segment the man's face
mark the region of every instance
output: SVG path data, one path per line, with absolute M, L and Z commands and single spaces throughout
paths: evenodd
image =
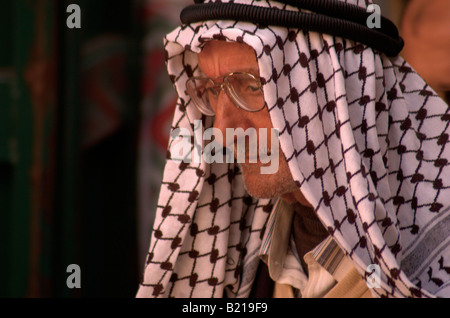
M 207 43 L 198 57 L 199 68 L 204 75 L 210 78 L 221 78 L 233 72 L 248 72 L 259 78 L 259 70 L 254 50 L 246 44 L 213 40 Z M 301 195 L 291 175 L 286 161 L 283 154 L 279 148 L 278 165 L 278 170 L 271 174 L 261 174 L 261 167 L 270 164 L 264 164 L 258 159 L 256 163 L 245 162 L 240 164 L 243 175 L 245 186 L 249 194 L 258 198 L 272 198 L 276 197 L 295 198 L 302 203 L 298 198 L 299 194 L 307 206 L 307 202 Z M 255 128 L 259 133 L 259 128 L 267 128 L 267 148 L 271 150 L 271 129 L 273 128 L 268 111 L 266 107 L 257 112 L 249 112 L 237 107 L 224 90 L 222 90 L 215 105 L 213 105 L 215 116 L 214 128 L 220 129 L 226 141 L 226 128 L 241 128 L 245 131 L 249 128 Z M 257 134 L 258 143 L 257 148 L 259 149 L 260 136 Z M 246 158 L 248 158 L 248 147 L 246 147 Z M 262 97 L 260 103 L 265 104 Z M 223 140 L 222 145 L 226 146 Z

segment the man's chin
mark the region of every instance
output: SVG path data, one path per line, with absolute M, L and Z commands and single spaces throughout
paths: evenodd
M 276 186 L 273 182 L 272 178 L 273 179 L 272 175 L 264 175 L 260 174 L 261 166 L 257 163 L 253 164 L 240 164 L 241 170 L 243 175 L 244 183 L 245 188 L 250 195 L 255 198 L 268 199 L 274 198 L 278 196 L 276 192 Z
M 253 185 L 249 185 L 246 183 L 245 182 L 244 186 L 247 192 L 251 197 L 259 199 L 271 199 L 277 197 L 272 193 L 271 193 L 265 189 L 262 189 L 258 187 L 254 187 Z
M 261 164 L 255 163 L 243 163 L 239 164 L 243 177 L 245 189 L 247 190 L 248 194 L 255 198 L 266 199 L 278 198 L 285 194 L 294 192 L 299 190 L 298 189 L 288 171 L 284 175 L 280 170 L 278 173 L 270 174 L 261 174 Z

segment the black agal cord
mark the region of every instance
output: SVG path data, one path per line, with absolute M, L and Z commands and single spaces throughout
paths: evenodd
M 185 24 L 210 20 L 232 20 L 249 22 L 263 26 L 280 26 L 290 28 L 295 28 L 343 37 L 365 44 L 375 49 L 383 52 L 388 56 L 397 56 L 402 49 L 404 44 L 403 39 L 399 36 L 398 31 L 394 24 L 384 17 L 380 17 L 381 27 L 372 29 L 367 26 L 366 22 L 371 13 L 366 12 L 363 8 L 338 1 L 328 0 L 278 0 L 277 2 L 283 3 L 314 12 L 314 13 L 299 12 L 241 4 L 229 3 L 209 3 L 205 4 L 200 1 L 183 9 L 180 16 L 181 20 Z

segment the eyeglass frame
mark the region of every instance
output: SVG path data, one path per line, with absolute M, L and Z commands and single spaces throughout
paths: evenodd
M 207 114 L 203 111 L 201 109 L 195 100 L 189 92 L 190 90 L 188 86 L 188 82 L 195 80 L 208 80 L 214 85 L 210 88 L 219 88 L 219 92 L 223 90 L 229 96 L 233 103 L 238 109 L 242 109 L 249 112 L 258 112 L 262 110 L 267 106 L 265 100 L 263 104 L 259 109 L 253 110 L 246 107 L 242 105 L 233 97 L 231 91 L 230 93 L 231 88 L 231 84 L 226 80 L 233 75 L 247 75 L 254 79 L 258 84 L 258 89 L 262 92 L 262 84 L 258 77 L 251 73 L 247 72 L 232 72 L 224 76 L 212 78 L 206 77 L 190 77 L 186 82 L 186 89 L 187 93 L 191 98 L 192 102 L 196 105 L 197 109 L 203 114 L 209 116 L 214 116 L 216 115 L 211 105 L 206 104 L 213 114 Z M 218 84 L 213 80 L 223 78 L 222 83 Z

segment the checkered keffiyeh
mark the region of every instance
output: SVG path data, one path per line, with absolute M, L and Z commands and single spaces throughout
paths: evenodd
M 214 39 L 246 43 L 255 49 L 263 86 L 263 91 L 273 125 L 280 133 L 280 146 L 288 162 L 291 173 L 300 190 L 312 205 L 321 221 L 364 278 L 368 264 L 378 264 L 381 269 L 381 287 L 371 291 L 375 297 L 450 297 L 450 181 L 449 108 L 401 57 L 391 58 L 364 45 L 330 35 L 280 27 L 261 27 L 250 23 L 231 21 L 207 21 L 180 26 L 165 37 L 165 47 L 169 74 L 179 94 L 178 104 L 173 121 L 173 129 L 183 127 L 193 130 L 194 119 L 202 119 L 204 129 L 211 127 L 213 118 L 204 118 L 193 106 L 185 90 L 186 79 L 199 73 L 196 55 L 207 41 Z M 225 290 L 228 297 L 248 297 L 259 261 L 257 256 L 265 224 L 275 201 L 251 198 L 245 191 L 241 173 L 237 165 L 225 163 L 184 163 L 170 159 L 170 151 L 175 143 L 171 138 L 146 267 L 137 297 L 222 297 Z M 253 1 L 237 0 L 233 2 L 291 10 L 299 10 L 273 1 Z M 366 7 L 368 1 L 348 0 L 346 2 Z

